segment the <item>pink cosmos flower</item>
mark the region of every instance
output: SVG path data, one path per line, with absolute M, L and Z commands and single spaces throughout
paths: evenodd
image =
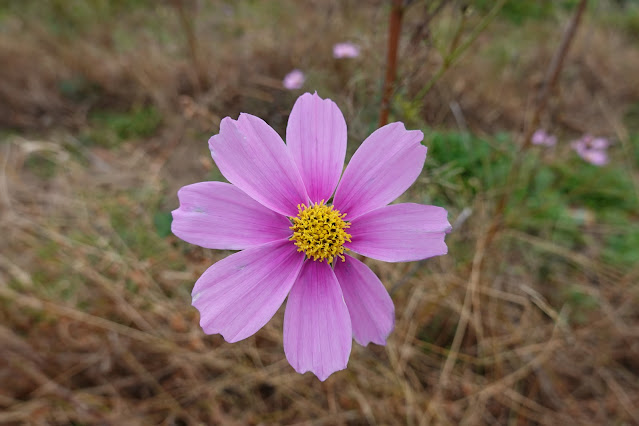
M 549 134 L 543 129 L 539 129 L 535 131 L 531 139 L 532 144 L 537 145 L 551 147 L 556 145 L 557 139 L 555 136 Z
M 601 138 L 596 138 L 590 135 L 586 134 L 582 138 L 571 143 L 572 147 L 582 159 L 596 166 L 602 166 L 607 164 L 609 160 L 608 158 L 607 149 L 610 143 L 607 139 Z
M 333 54 L 334 58 L 338 59 L 345 58 L 354 58 L 359 56 L 360 52 L 360 48 L 358 45 L 348 42 L 344 42 L 342 43 L 338 43 L 333 46 Z
M 305 81 L 305 76 L 303 72 L 298 69 L 294 69 L 285 76 L 283 80 L 283 85 L 286 89 L 290 90 L 294 90 L 298 89 L 302 87 Z
M 383 284 L 363 262 L 349 255 L 347 251 L 390 262 L 414 261 L 448 253 L 444 238 L 451 228 L 444 208 L 410 203 L 388 205 L 407 190 L 421 173 L 428 149 L 419 142 L 424 138 L 420 130 L 409 131 L 399 122 L 389 124 L 377 130 L 362 143 L 342 175 L 347 143 L 347 129 L 344 117 L 334 102 L 307 93 L 298 98 L 291 112 L 286 133 L 287 145 L 267 123 L 252 115 L 242 113 L 236 121 L 228 117 L 222 120 L 219 133 L 208 140 L 211 154 L 220 171 L 229 182 L 202 182 L 183 187 L 178 193 L 180 207 L 173 212 L 172 232 L 179 238 L 206 248 L 239 251 L 214 264 L 197 281 L 193 289 L 193 304 L 201 313 L 200 325 L 207 334 L 221 333 L 227 342 L 237 342 L 254 334 L 270 320 L 288 296 L 284 320 L 284 351 L 289 362 L 300 374 L 310 370 L 322 381 L 334 372 L 346 368 L 353 338 L 364 347 L 370 342 L 383 345 L 394 326 L 394 305 Z

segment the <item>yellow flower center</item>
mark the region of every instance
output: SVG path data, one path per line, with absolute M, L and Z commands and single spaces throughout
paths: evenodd
M 307 258 L 322 262 L 325 258 L 329 264 L 336 256 L 344 261 L 343 250 L 349 250 L 342 245 L 351 241 L 351 235 L 344 230 L 350 227 L 350 223 L 343 220 L 346 214 L 342 214 L 331 206 L 325 205 L 323 200 L 319 203 L 312 203 L 308 206 L 304 205 L 298 205 L 299 212 L 296 217 L 291 218 L 293 234 L 290 240 L 295 242 L 299 252 L 304 252 Z

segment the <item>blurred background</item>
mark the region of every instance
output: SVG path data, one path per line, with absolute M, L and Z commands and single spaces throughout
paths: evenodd
M 424 131 L 429 154 L 421 177 L 399 200 L 446 207 L 454 230 L 447 238 L 449 255 L 421 262 L 389 264 L 366 259 L 390 292 L 396 307 L 396 328 L 384 346 L 354 344 L 348 368 L 320 383 L 313 374 L 297 375 L 285 359 L 282 344 L 283 309 L 255 336 L 233 345 L 203 333 L 189 294 L 195 281 L 207 267 L 230 253 L 202 249 L 176 239 L 169 230 L 180 186 L 205 180 L 223 180 L 208 151 L 207 141 L 224 117 L 246 112 L 262 117 L 282 135 L 295 98 L 309 90 L 337 102 L 349 127 L 348 157 L 379 124 L 385 74 L 392 1 L 2 0 L 0 10 L 0 423 L 73 425 L 310 424 L 344 425 L 377 424 L 639 424 L 639 53 L 639 1 L 591 0 L 580 15 L 580 0 L 448 0 L 396 2 L 402 12 L 395 79 L 388 100 L 390 119 Z M 352 58 L 333 54 L 335 43 L 352 42 L 359 50 Z M 295 68 L 301 72 L 292 86 L 284 78 Z M 553 57 L 563 59 L 553 80 Z M 560 55 L 562 40 L 570 47 Z

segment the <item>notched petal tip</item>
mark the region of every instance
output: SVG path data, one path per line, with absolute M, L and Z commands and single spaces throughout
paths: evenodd
M 237 123 L 237 120 L 232 118 L 228 116 L 222 119 L 220 123 L 220 129 L 218 133 L 214 135 L 209 138 L 209 145 L 216 139 L 220 137 L 223 133 L 225 133 L 235 127 Z
M 415 138 L 419 137 L 419 139 L 412 142 L 419 142 L 424 139 L 424 135 L 422 131 L 418 129 L 411 130 L 407 130 L 404 123 L 399 121 L 389 123 L 383 126 L 376 130 L 378 130 L 386 128 L 391 129 L 394 131 L 400 130 L 407 133 Z
M 314 99 L 316 99 L 320 101 L 321 102 L 329 103 L 333 105 L 339 109 L 339 107 L 337 107 L 337 104 L 329 98 L 323 98 L 319 95 L 317 91 L 315 91 L 312 95 L 309 93 L 306 94 L 313 96 L 311 97 Z
M 238 123 L 241 123 L 250 120 L 256 119 L 262 122 L 267 123 L 259 117 L 248 113 L 242 112 L 240 112 L 237 120 L 234 120 Z
M 390 327 L 388 331 L 379 336 L 365 338 L 361 336 L 354 333 L 353 337 L 358 344 L 363 347 L 367 347 L 370 343 L 381 346 L 386 346 L 387 341 L 395 327 L 395 317 L 394 306 L 391 314 L 392 318 Z
M 346 370 L 347 368 L 348 363 L 347 363 L 340 367 L 335 370 L 328 372 L 319 373 L 313 372 L 311 373 L 315 374 L 318 379 L 323 382 L 327 380 L 331 375 L 340 371 Z
M 244 340 L 252 336 L 254 334 L 247 335 L 246 333 L 242 334 L 239 332 L 234 332 L 220 331 L 211 327 L 205 323 L 205 322 L 201 317 L 199 324 L 205 334 L 210 335 L 216 334 L 220 334 L 223 338 L 225 342 L 230 343 L 236 343 L 240 341 Z M 194 301 L 191 305 L 197 308 Z
M 299 368 L 292 366 L 297 373 L 302 374 L 309 372 L 316 376 L 319 380 L 323 382 L 327 380 L 333 374 L 347 369 L 348 361 L 341 367 L 334 367 L 336 368 L 329 371 L 325 371 L 320 369 L 312 368 L 305 369 L 303 368 Z

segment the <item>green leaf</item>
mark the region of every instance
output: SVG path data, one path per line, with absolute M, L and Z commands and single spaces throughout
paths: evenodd
M 167 236 L 171 235 L 172 216 L 170 212 L 165 212 L 159 211 L 154 214 L 153 221 L 158 235 L 163 238 L 167 237 Z

